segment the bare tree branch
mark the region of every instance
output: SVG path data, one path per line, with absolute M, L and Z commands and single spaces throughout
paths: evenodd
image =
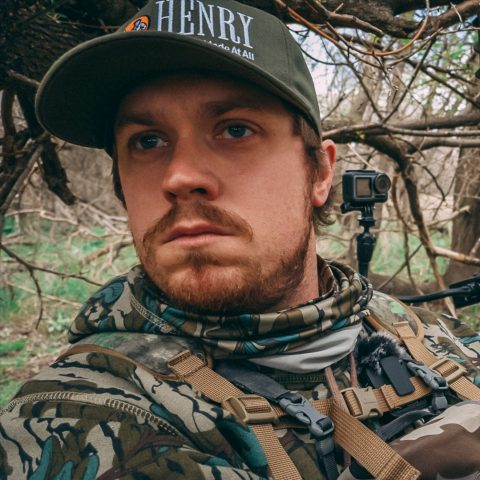
M 457 88 L 450 82 L 442 78 L 441 76 L 434 73 L 429 70 L 428 66 L 421 66 L 420 69 L 433 80 L 438 83 L 444 86 L 455 93 L 469 103 L 474 106 L 478 108 L 480 107 L 480 101 L 466 94 Z M 405 60 L 413 66 L 417 66 L 417 62 L 410 59 Z
M 401 96 L 397 102 L 392 108 L 389 114 L 384 118 L 382 123 L 385 124 L 389 121 L 398 110 L 401 105 L 409 92 L 414 82 L 430 51 L 433 46 L 435 40 L 434 36 L 429 43 L 423 54 L 421 59 L 410 78 L 409 83 L 405 87 L 403 92 Z
M 423 151 L 436 147 L 445 146 L 451 147 L 474 148 L 480 148 L 480 140 L 461 140 L 444 138 L 434 139 L 435 140 L 426 141 L 420 145 L 418 145 L 417 149 Z
M 479 136 L 480 130 L 450 130 L 430 131 L 432 130 L 446 128 L 453 128 L 459 126 L 467 126 L 480 124 L 480 110 L 478 113 L 448 117 L 434 117 L 423 120 L 414 120 L 410 122 L 404 122 L 391 125 L 386 125 L 377 122 L 368 124 L 356 124 L 338 128 L 328 129 L 330 125 L 328 122 L 325 126 L 327 129 L 323 133 L 324 137 L 341 141 L 342 134 L 347 137 L 347 141 L 352 141 L 352 134 L 384 135 L 387 133 L 394 133 L 404 135 L 428 137 L 450 137 L 454 135 L 460 137 Z
M 15 145 L 15 138 L 16 130 L 12 114 L 15 95 L 14 89 L 10 86 L 4 89 L 1 102 L 1 115 L 4 133 L 2 149 L 5 164 L 10 164 L 14 161 Z
M 26 162 L 21 162 L 21 168 L 12 169 L 12 172 L 8 172 L 4 177 L 10 176 L 10 178 L 5 179 L 4 188 L 0 188 L 0 200 L 4 200 L 0 204 L 0 246 L 2 237 L 5 214 L 16 195 L 24 188 L 24 184 L 31 174 L 35 165 L 39 158 L 43 150 L 43 146 L 40 142 L 36 147 Z M 43 137 L 41 137 L 38 141 L 42 141 Z
M 422 247 L 422 244 L 419 244 L 413 252 L 408 254 L 405 259 L 401 266 L 388 278 L 381 284 L 376 288 L 381 291 L 393 280 L 394 280 L 403 269 L 409 265 L 409 263 Z M 411 280 L 413 281 L 413 277 Z
M 445 257 L 468 265 L 480 266 L 480 258 L 468 255 L 453 251 L 452 250 L 437 246 L 434 246 L 433 253 L 437 256 Z
M 42 292 L 40 285 L 35 275 L 35 268 L 32 267 L 32 265 L 22 259 L 12 252 L 6 247 L 0 243 L 0 249 L 4 250 L 9 256 L 13 258 L 19 263 L 26 268 L 29 275 L 34 283 L 37 296 L 39 303 L 39 310 L 35 327 L 37 329 L 42 319 L 44 307 L 43 303 Z
M 368 33 L 372 33 L 380 37 L 384 35 L 384 31 L 367 22 L 353 15 L 345 14 L 339 14 L 334 11 L 330 11 L 322 5 L 322 3 L 318 0 L 311 0 L 315 7 L 315 9 L 311 9 L 315 12 L 315 10 L 321 12 L 325 17 L 325 21 L 334 24 L 338 27 L 347 27 L 362 30 Z M 307 0 L 306 4 L 312 4 Z
M 59 304 L 63 304 L 72 306 L 78 308 L 82 307 L 82 303 L 67 300 L 63 298 L 42 293 L 42 299 L 49 300 Z M 24 286 L 12 283 L 7 281 L 6 284 L 14 288 L 24 291 L 28 293 L 37 294 L 37 292 Z M 37 329 L 38 327 L 38 321 L 37 323 Z
M 94 281 L 85 277 L 81 275 L 64 273 L 38 266 L 26 261 L 11 250 L 3 244 L 0 244 L 0 249 L 4 251 L 11 257 L 31 271 L 40 271 L 46 273 L 52 274 L 60 277 L 64 279 L 66 278 L 77 279 L 96 286 L 101 286 L 102 284 Z
M 478 15 L 479 11 L 479 5 L 478 0 L 467 0 L 458 5 L 451 3 L 451 8 L 446 12 L 436 17 L 430 18 L 430 30 L 436 30 L 447 28 L 449 27 L 465 21 L 465 19 L 474 15 Z
M 37 81 L 10 69 L 6 73 L 13 79 L 18 80 L 23 83 L 36 89 L 40 86 L 40 82 Z
M 104 255 L 117 256 L 120 250 L 124 248 L 132 245 L 132 241 L 130 237 L 129 239 L 125 240 L 120 240 L 114 243 L 98 249 L 86 256 L 82 261 L 83 264 L 87 264 L 95 260 Z

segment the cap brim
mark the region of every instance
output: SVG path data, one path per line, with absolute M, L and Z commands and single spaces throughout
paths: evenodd
M 153 75 L 181 69 L 193 69 L 215 71 L 249 81 L 281 97 L 305 111 L 309 106 L 295 101 L 287 86 L 258 67 L 252 62 L 212 44 L 190 37 L 161 32 L 127 32 L 107 35 L 82 44 L 68 52 L 55 63 L 45 77 L 37 93 L 36 110 L 39 121 L 46 130 L 71 143 L 96 148 L 104 148 L 107 128 L 123 95 L 140 82 Z

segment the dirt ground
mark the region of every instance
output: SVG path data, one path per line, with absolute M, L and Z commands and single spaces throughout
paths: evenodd
M 14 323 L 0 329 L 0 344 L 7 345 L 18 345 L 19 348 L 5 351 L 0 357 L 0 372 L 3 382 L 10 380 L 24 381 L 36 374 L 45 367 L 52 363 L 66 347 L 66 341 L 65 337 L 53 337 L 47 333 L 22 325 L 17 325 Z M 23 349 L 20 347 L 24 343 Z

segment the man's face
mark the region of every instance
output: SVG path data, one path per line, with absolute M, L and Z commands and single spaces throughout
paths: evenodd
M 246 83 L 215 77 L 183 75 L 165 77 L 138 87 L 121 102 L 115 125 L 115 138 L 119 172 L 134 241 L 140 260 L 149 276 L 177 307 L 200 312 L 256 312 L 277 310 L 303 302 L 318 295 L 316 272 L 315 240 L 311 219 L 311 208 L 324 204 L 330 185 L 335 147 L 328 143 L 326 162 L 316 179 L 309 178 L 302 139 L 294 134 L 292 118 L 278 99 Z

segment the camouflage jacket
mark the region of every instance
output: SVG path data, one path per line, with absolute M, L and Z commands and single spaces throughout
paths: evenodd
M 139 304 L 126 277 L 121 277 L 124 289 L 119 293 L 115 291 L 119 278 L 89 300 L 84 308 L 97 322 L 84 324 L 84 337 L 77 343 L 88 345 L 89 350 L 60 358 L 48 368 L 24 384 L 13 400 L 0 414 L 0 479 L 140 479 L 268 479 L 268 470 L 265 455 L 253 431 L 229 413 L 174 377 L 166 364 L 167 360 L 187 348 L 204 357 L 204 352 L 199 341 L 173 335 L 161 335 L 149 331 L 147 322 L 135 332 L 101 328 L 106 323 L 129 322 L 129 316 L 134 310 L 148 320 L 148 311 Z M 478 404 L 466 404 L 467 417 L 449 413 L 436 418 L 427 433 L 415 436 L 416 430 L 403 438 L 418 441 L 408 459 L 425 474 L 421 478 L 480 478 L 480 416 Z M 435 355 L 447 357 L 464 364 L 471 380 L 479 385 L 480 336 L 458 320 L 417 310 L 425 329 L 424 343 Z M 317 461 L 314 443 L 306 429 L 278 429 L 279 439 L 304 479 L 324 479 Z M 289 389 L 303 393 L 309 400 L 329 397 L 324 371 L 308 374 L 295 374 L 257 367 Z M 398 321 L 411 319 L 411 315 L 400 303 L 380 293 L 375 293 L 369 305 L 372 315 L 388 326 Z M 350 386 L 349 363 L 346 358 L 331 367 L 340 389 Z M 95 352 L 95 346 L 109 349 L 107 353 L 102 349 Z M 428 443 L 436 435 L 441 441 Z M 445 456 L 459 460 L 445 462 Z M 152 317 L 149 323 L 161 321 Z M 374 429 L 378 422 L 368 424 Z M 411 442 L 403 441 L 411 449 Z

